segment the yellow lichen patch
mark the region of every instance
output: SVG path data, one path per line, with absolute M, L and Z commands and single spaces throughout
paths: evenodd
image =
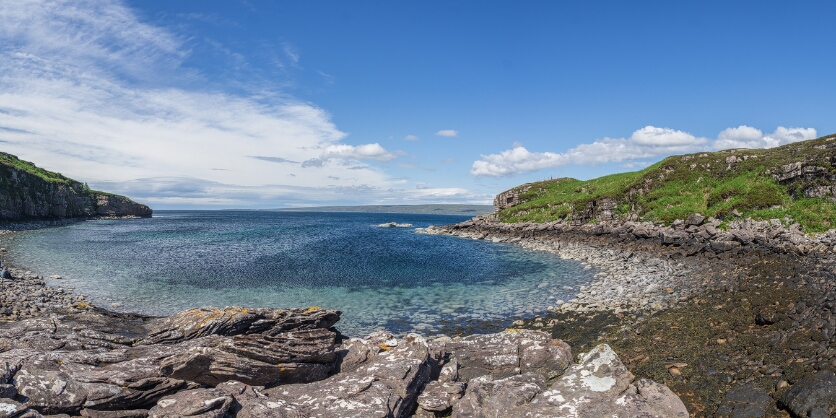
M 319 311 L 323 310 L 323 308 L 318 306 L 310 306 L 304 311 L 307 312 L 312 312 Z
M 383 351 L 390 351 L 391 348 L 384 343 L 379 346 Z
M 520 333 L 524 331 L 524 330 L 519 329 L 515 328 L 508 328 L 503 332 L 510 333 Z
M 84 309 L 88 307 L 89 305 L 89 303 L 87 302 L 81 301 L 83 302 L 79 302 L 76 306 L 77 309 Z

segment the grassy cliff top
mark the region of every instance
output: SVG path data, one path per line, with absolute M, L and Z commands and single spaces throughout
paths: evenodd
M 38 167 L 33 163 L 19 159 L 17 156 L 6 153 L 0 152 L 0 164 L 8 166 L 16 170 L 28 173 L 36 176 L 48 182 L 55 183 L 68 184 L 75 181 L 62 175 L 59 173 L 49 171 Z
M 16 156 L 8 153 L 0 152 L 0 166 L 6 166 L 18 171 L 27 173 L 37 177 L 49 183 L 65 185 L 70 187 L 79 192 L 89 193 L 92 195 L 104 195 L 122 197 L 126 199 L 126 197 L 104 192 L 89 189 L 86 184 L 67 177 L 59 173 L 46 170 L 37 166 L 33 163 L 20 159 Z
M 616 174 L 586 181 L 566 178 L 527 184 L 513 189 L 519 191 L 518 204 L 499 212 L 499 219 L 505 222 L 543 222 L 578 217 L 590 203 L 607 198 L 615 199 L 617 215 L 634 213 L 642 220 L 670 223 L 696 212 L 728 221 L 736 217 L 759 219 L 791 219 L 802 225 L 808 233 L 836 228 L 836 205 L 832 201 L 836 174 L 836 134 L 816 139 L 769 149 L 740 149 L 672 156 L 641 171 Z

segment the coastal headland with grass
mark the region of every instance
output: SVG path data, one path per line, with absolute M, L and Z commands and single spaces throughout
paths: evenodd
M 767 150 L 734 150 L 671 157 L 644 170 L 585 181 L 562 179 L 523 185 L 496 196 L 496 212 L 451 225 L 419 227 L 414 233 L 454 237 L 548 253 L 580 263 L 595 272 L 590 281 L 533 315 L 512 316 L 510 328 L 479 319 L 447 324 L 442 333 L 397 335 L 385 330 L 354 336 L 342 335 L 338 321 L 343 312 L 325 307 L 197 307 L 165 317 L 145 316 L 91 303 L 87 298 L 32 272 L 36 266 L 17 266 L 14 259 L 5 261 L 0 300 L 0 358 L 3 364 L 0 403 L 13 416 L 65 415 L 103 417 L 152 416 L 359 416 L 462 416 L 498 413 L 547 416 L 808 416 L 834 408 L 827 388 L 836 387 L 836 302 L 833 212 L 836 135 Z M 72 181 L 54 173 L 37 175 L 36 166 L 8 157 L 0 171 L 4 187 L 42 190 L 41 194 L 9 193 L 4 214 L 41 204 L 50 216 L 8 216 L 0 244 L 24 230 L 92 218 L 96 211 L 64 212 L 54 210 L 55 197 L 79 192 Z M 104 213 L 105 218 L 136 216 L 132 205 L 129 211 Z M 44 186 L 56 177 L 63 183 Z

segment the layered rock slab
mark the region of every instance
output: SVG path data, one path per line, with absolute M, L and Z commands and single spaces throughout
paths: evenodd
M 423 337 L 410 333 L 400 341 L 395 341 L 395 346 L 387 345 L 369 360 L 352 371 L 340 373 L 322 381 L 303 385 L 285 385 L 264 391 L 271 401 L 284 414 L 274 416 L 325 417 L 357 417 L 372 418 L 399 417 L 406 416 L 414 407 L 419 391 L 429 380 L 431 371 L 429 345 Z
M 569 367 L 564 374 L 548 388 L 541 374 L 527 373 L 496 380 L 487 375 L 470 381 L 465 396 L 453 406 L 452 416 L 460 418 L 506 416 L 531 417 L 672 417 L 683 418 L 689 415 L 680 399 L 667 388 L 648 380 L 633 381 L 634 377 L 626 368 L 609 346 L 604 344 L 581 356 L 578 364 Z

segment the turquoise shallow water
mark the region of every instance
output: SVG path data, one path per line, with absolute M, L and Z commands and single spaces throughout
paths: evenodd
M 468 219 L 463 216 L 391 214 L 273 212 L 261 211 L 158 211 L 151 219 L 86 221 L 68 226 L 15 233 L 14 238 L 0 237 L 14 263 L 34 270 L 46 277 L 55 274 L 63 276 L 63 281 L 48 280 L 49 284 L 70 286 L 104 308 L 120 303 L 118 310 L 163 316 L 196 306 L 298 307 L 317 306 L 344 311 L 337 327 L 347 335 L 361 335 L 378 328 L 401 334 L 412 331 L 436 333 L 441 324 L 486 320 L 506 325 L 512 317 L 541 313 L 558 299 L 573 298 L 578 286 L 590 282 L 594 273 L 575 261 L 561 260 L 552 254 L 526 251 L 517 246 L 443 236 L 416 234 L 413 228 L 381 228 L 376 225 L 387 222 L 410 223 L 417 227 L 454 223 Z

